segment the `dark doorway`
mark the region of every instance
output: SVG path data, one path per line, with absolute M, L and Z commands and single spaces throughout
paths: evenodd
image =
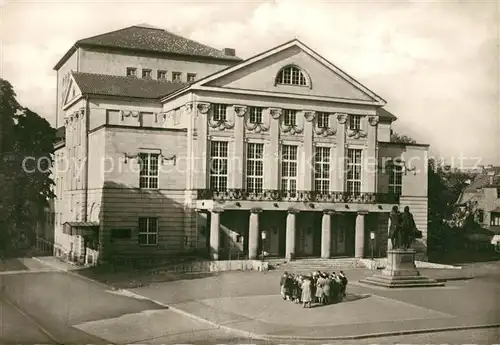
M 317 257 L 321 256 L 321 252 L 322 232 L 322 212 L 315 212 L 313 215 L 313 256 Z

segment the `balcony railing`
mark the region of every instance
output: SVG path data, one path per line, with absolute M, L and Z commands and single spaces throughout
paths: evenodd
M 256 191 L 241 189 L 211 190 L 212 189 L 201 189 L 197 191 L 197 199 L 202 200 L 233 201 L 281 201 L 304 202 L 348 203 L 370 204 L 381 203 L 399 203 L 399 195 L 390 193 L 360 193 L 338 192 L 295 191 L 275 190 L 266 190 Z

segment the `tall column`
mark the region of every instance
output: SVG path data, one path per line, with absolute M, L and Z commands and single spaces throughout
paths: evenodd
M 365 216 L 368 212 L 358 212 L 356 219 L 355 232 L 355 257 L 358 258 L 363 258 L 364 254 L 364 250 L 365 224 Z
M 223 211 L 220 209 L 214 209 L 211 211 L 210 234 L 210 255 L 212 260 L 219 260 L 219 256 L 220 234 L 220 213 Z
M 286 222 L 286 246 L 285 259 L 291 259 L 295 254 L 295 248 L 296 226 L 296 215 L 298 212 L 297 210 L 289 209 L 288 212 Z
M 259 231 L 259 214 L 263 210 L 259 208 L 254 208 L 250 210 L 249 229 L 249 235 L 248 239 L 249 253 L 249 259 L 256 259 L 258 255 Z
M 330 210 L 325 210 L 322 217 L 322 226 L 321 249 L 321 257 L 327 259 L 325 258 L 330 258 L 331 254 L 331 217 L 332 211 Z

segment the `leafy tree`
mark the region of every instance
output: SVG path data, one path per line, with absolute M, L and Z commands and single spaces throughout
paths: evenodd
M 1 151 L 2 157 L 0 164 L 0 217 L 1 223 L 0 234 L 1 250 L 6 251 L 12 249 L 23 234 L 28 240 L 35 240 L 35 227 L 40 217 L 41 211 L 53 194 L 51 187 L 54 183 L 51 177 L 50 169 L 52 165 L 53 144 L 55 139 L 55 131 L 46 120 L 30 110 L 19 105 L 15 97 L 15 93 L 8 81 L 0 79 L 0 114 L 3 130 Z
M 410 137 L 405 135 L 401 135 L 395 132 L 391 131 L 391 139 L 390 137 L 391 142 L 398 143 L 416 144 L 416 141 Z
M 463 229 L 474 226 L 475 213 L 468 207 L 458 209 L 455 205 L 463 190 L 467 185 L 472 176 L 468 173 L 452 168 L 449 165 L 439 164 L 433 159 L 429 159 L 428 180 L 428 208 L 429 230 L 429 247 L 435 249 L 438 247 L 446 249 L 453 247 L 453 243 L 459 242 L 464 234 Z

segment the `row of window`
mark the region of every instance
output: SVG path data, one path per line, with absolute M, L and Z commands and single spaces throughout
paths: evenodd
M 223 141 L 212 141 L 210 155 L 210 188 L 216 190 L 227 190 L 228 174 L 228 143 Z M 263 190 L 264 170 L 264 143 L 247 143 L 246 173 L 246 189 L 252 191 L 259 192 Z M 280 171 L 281 180 L 280 185 L 282 190 L 297 191 L 298 169 L 298 147 L 294 145 L 283 145 L 281 150 Z M 314 190 L 320 192 L 328 192 L 330 188 L 330 147 L 317 147 L 315 154 L 314 185 Z M 346 191 L 350 193 L 360 193 L 362 176 L 362 149 L 348 149 L 348 160 L 346 164 Z M 401 166 L 394 166 L 389 175 L 389 193 L 402 194 L 402 176 L 403 172 Z
M 171 72 L 171 82 L 182 82 L 183 72 Z M 153 69 L 146 69 L 142 68 L 142 79 L 153 79 Z M 126 74 L 129 77 L 138 77 L 138 69 L 134 67 L 127 67 Z M 156 70 L 156 79 L 161 80 L 167 80 L 167 70 Z M 196 73 L 186 73 L 186 82 L 191 83 L 196 80 Z
M 228 141 L 212 141 L 210 149 L 210 172 L 209 181 L 211 189 L 222 191 L 227 189 L 229 172 L 228 167 Z M 252 191 L 259 192 L 263 191 L 264 169 L 264 143 L 248 143 L 246 161 L 246 189 Z M 297 191 L 298 169 L 298 147 L 294 145 L 283 145 L 281 151 L 281 190 Z M 320 192 L 328 192 L 330 188 L 330 157 L 331 147 L 316 147 L 315 156 L 314 190 Z M 153 189 L 158 188 L 159 171 L 158 166 L 159 154 L 144 153 L 139 155 L 140 167 L 139 183 L 140 188 Z M 346 191 L 350 193 L 360 193 L 362 176 L 362 149 L 348 149 L 348 159 L 346 163 Z M 403 170 L 401 166 L 394 165 L 389 173 L 389 192 L 400 195 L 402 191 L 402 180 Z
M 213 120 L 218 121 L 227 121 L 227 114 L 228 104 L 213 104 Z M 264 107 L 249 107 L 248 111 L 249 113 L 249 122 L 253 124 L 262 124 L 263 121 L 262 114 Z M 283 121 L 286 126 L 295 126 L 297 123 L 297 110 L 287 109 L 283 109 Z M 318 112 L 316 120 L 317 126 L 319 128 L 330 128 L 330 113 L 322 112 Z M 361 115 L 349 115 L 349 129 L 354 130 L 360 130 L 361 126 Z

